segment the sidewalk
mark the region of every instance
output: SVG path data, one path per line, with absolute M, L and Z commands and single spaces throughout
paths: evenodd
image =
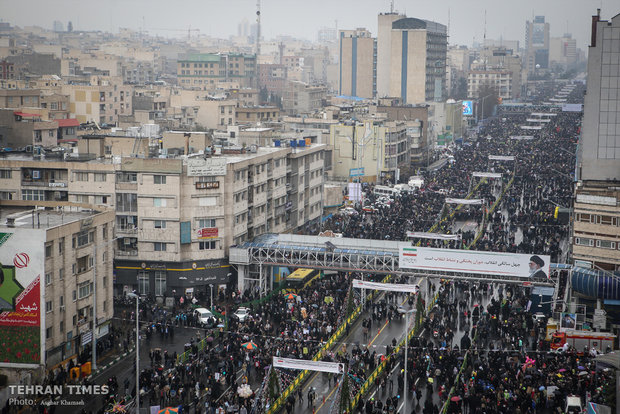
M 131 346 L 127 352 L 121 352 L 114 350 L 110 350 L 97 360 L 97 369 L 92 371 L 90 375 L 85 378 L 90 381 L 118 362 L 134 352 L 135 350 L 135 346 Z

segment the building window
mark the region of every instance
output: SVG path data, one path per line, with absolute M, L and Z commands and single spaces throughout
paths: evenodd
M 579 237 L 577 238 L 575 238 L 575 244 L 578 245 L 583 246 L 587 246 L 589 247 L 594 246 L 594 240 L 589 238 L 585 238 Z
M 58 240 L 58 251 L 60 255 L 62 255 L 64 251 L 64 245 L 65 241 L 64 237 Z
M 155 220 L 154 223 L 154 228 L 159 229 L 165 229 L 166 227 L 166 221 L 162 220 Z
M 0 170 L 0 179 L 11 179 L 12 175 L 12 171 L 10 170 Z
M 43 201 L 45 200 L 45 194 L 44 190 L 31 190 L 26 189 L 22 190 L 22 200 Z
M 64 268 L 60 268 L 59 271 L 59 280 L 63 280 L 64 278 Z
M 51 339 L 53 336 L 53 328 L 51 327 L 47 328 L 46 329 L 46 339 Z
M 136 183 L 137 181 L 137 173 L 136 173 L 117 172 L 116 177 L 117 182 L 126 183 Z
M 166 184 L 166 176 L 164 175 L 154 175 L 154 184 Z
M 45 256 L 46 258 L 50 258 L 52 255 L 53 248 L 53 244 L 51 243 L 45 245 Z
M 138 275 L 138 293 L 141 294 L 145 294 L 143 295 L 149 294 L 149 274 L 146 272 L 139 272 Z
M 615 247 L 616 243 L 611 241 L 605 240 L 596 240 L 596 247 L 602 248 L 605 249 L 615 249 Z
M 89 296 L 91 294 L 93 286 L 92 282 L 87 281 L 87 282 L 80 283 L 78 286 L 78 299 L 82 299 Z
M 72 300 L 75 302 L 77 299 L 77 292 L 78 291 L 74 290 L 72 292 Z M 73 324 L 75 325 L 76 324 L 75 320 L 75 316 L 74 315 L 74 320 Z
M 64 305 L 64 296 L 61 295 L 59 298 L 59 301 L 60 307 L 64 307 L 65 303 Z
M 94 181 L 97 182 L 105 182 L 107 174 L 103 173 L 95 173 L 94 176 Z
M 48 313 L 52 312 L 53 308 L 53 302 L 51 301 L 47 301 L 46 304 L 46 313 Z
M 162 271 L 156 271 L 155 274 L 155 295 L 158 296 L 162 296 L 165 294 L 166 288 L 166 272 Z
M 160 242 L 156 242 L 152 244 L 154 245 L 154 251 L 166 251 L 166 243 Z
M 59 324 L 60 331 L 61 336 L 64 332 L 64 321 L 60 321 L 60 326 Z
M 153 206 L 156 207 L 166 207 L 167 203 L 167 200 L 164 198 L 153 198 Z
M 212 228 L 216 227 L 216 219 L 198 219 L 198 227 L 201 228 Z
M 89 203 L 89 196 L 87 195 L 83 195 L 77 194 L 79 195 L 75 195 L 75 201 L 78 203 Z
M 52 282 L 52 274 L 50 273 L 46 273 L 45 276 L 45 283 L 46 285 L 50 285 Z
M 88 173 L 86 172 L 77 172 L 76 174 L 75 172 L 75 177 L 76 181 L 80 181 L 87 182 L 88 180 Z
M 199 242 L 199 250 L 209 250 L 216 249 L 216 241 L 203 241 Z

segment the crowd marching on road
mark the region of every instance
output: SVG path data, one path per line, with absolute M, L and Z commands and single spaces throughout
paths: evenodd
M 402 319 L 398 304 L 413 303 L 413 294 L 383 293 L 367 303 L 359 319 L 363 340 L 347 342 L 347 336 L 323 360 L 345 362 L 348 375 L 354 383 L 363 384 L 382 361 L 387 361 L 386 373 L 376 378 L 370 394 L 362 398 L 355 411 L 366 414 L 399 412 L 406 397 L 410 413 L 535 413 L 558 412 L 568 394 L 603 402 L 613 374 L 595 369 L 592 353 L 568 349 L 561 353 L 550 351 L 544 338 L 546 333 L 528 311 L 529 288 L 501 284 L 436 280 L 424 286 L 418 295 L 437 298 L 421 325 L 421 334 L 409 342 L 406 362 L 403 348 L 393 356 L 400 339 L 395 338 L 373 348 L 367 346 L 378 324 Z M 556 206 L 569 206 L 576 147 L 581 114 L 558 112 L 543 128 L 526 137 L 521 126 L 527 122 L 527 112 L 519 109 L 488 119 L 475 136 L 450 150 L 452 160 L 439 170 L 423 172 L 424 186 L 401 194 L 369 212 L 358 205 L 354 214 L 337 214 L 324 223 L 323 228 L 354 238 L 406 241 L 408 231 L 424 232 L 433 227 L 438 232 L 461 234 L 459 241 L 423 240 L 425 246 L 548 255 L 554 263 L 566 261 L 568 228 L 553 217 Z M 217 314 L 227 314 L 205 330 L 188 305 L 170 311 L 143 303 L 140 318 L 147 347 L 152 337 L 173 343 L 176 330 L 194 329 L 196 334 L 185 347 L 190 359 L 179 361 L 176 353 L 157 347 L 149 351 L 149 361 L 140 366 L 141 405 L 181 406 L 184 413 L 265 412 L 258 402 L 274 356 L 310 360 L 346 319 L 349 297 L 356 306 L 362 298 L 349 287 L 356 273 L 341 273 L 319 279 L 293 296 L 276 294 L 268 301 L 250 305 L 250 317 L 243 321 L 230 315 L 230 307 L 219 306 Z M 287 412 L 312 412 L 321 396 L 311 386 L 306 394 L 301 388 L 291 396 L 284 407 Z M 468 197 L 485 199 L 483 206 L 471 206 L 455 210 L 455 206 L 445 204 L 446 197 L 463 198 Z M 130 375 L 127 380 L 110 378 L 117 399 L 131 392 Z M 129 328 L 115 333 L 117 342 L 128 348 L 133 337 Z M 502 178 L 473 181 L 473 172 L 502 173 Z M 49 378 L 51 385 L 72 380 L 61 369 Z M 378 197 L 373 192 L 373 186 L 365 186 L 366 203 L 374 204 Z M 515 161 L 500 163 L 488 159 L 492 155 L 515 156 Z M 253 291 L 235 292 L 237 302 L 253 299 Z M 254 393 L 244 398 L 236 391 L 246 383 Z M 474 220 L 482 233 L 463 227 L 461 223 Z M 329 388 L 342 386 L 342 378 L 328 377 Z M 565 274 L 557 278 L 556 290 L 565 289 Z M 542 90 L 539 103 L 555 90 Z M 199 337 L 207 338 L 203 349 L 198 348 Z M 414 283 L 401 275 L 394 282 Z M 549 108 L 542 105 L 528 109 L 542 111 Z M 136 318 L 129 310 L 126 319 Z M 364 275 L 378 281 L 380 276 Z

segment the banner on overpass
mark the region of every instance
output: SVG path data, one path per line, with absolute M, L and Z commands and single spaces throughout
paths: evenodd
M 565 112 L 581 112 L 583 111 L 583 107 L 582 104 L 562 104 L 562 111 Z
M 446 204 L 454 204 L 475 205 L 482 205 L 484 200 L 480 199 L 462 199 L 450 198 L 446 198 L 445 201 Z
M 534 138 L 534 136 L 524 135 L 517 135 L 513 136 L 510 136 L 510 139 L 515 140 L 533 140 Z
M 419 289 L 418 285 L 403 284 L 383 283 L 366 281 L 355 279 L 353 281 L 353 287 L 356 288 L 377 290 L 388 291 L 403 292 L 414 293 L 418 293 Z
M 508 161 L 514 161 L 516 157 L 512 156 L 508 156 L 494 155 L 489 155 L 488 158 L 489 160 Z
M 337 363 L 317 361 L 305 360 L 286 358 L 282 358 L 273 356 L 273 367 L 278 368 L 283 368 L 301 370 L 318 371 L 339 374 L 344 374 L 344 363 Z
M 501 173 L 481 172 L 473 172 L 473 176 L 476 177 L 495 178 L 501 178 L 502 176 L 502 174 Z
M 417 232 L 407 231 L 407 237 L 416 238 L 428 239 L 443 240 L 458 240 L 462 237 L 459 235 L 445 234 L 437 233 Z
M 399 268 L 404 269 L 411 269 L 441 271 L 520 277 L 526 278 L 533 277 L 539 279 L 548 279 L 550 264 L 550 256 L 542 255 L 533 255 L 497 252 L 483 252 L 479 251 L 414 247 L 403 243 L 399 249 Z

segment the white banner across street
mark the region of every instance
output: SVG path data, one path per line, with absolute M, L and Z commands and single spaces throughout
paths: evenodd
M 462 237 L 459 235 L 445 234 L 437 233 L 417 232 L 407 231 L 407 237 L 416 238 L 430 239 L 443 240 L 458 240 Z
M 420 287 L 416 285 L 404 284 L 382 283 L 353 279 L 353 287 L 356 288 L 377 290 L 388 291 L 401 292 L 418 293 Z
M 501 173 L 481 172 L 473 172 L 473 176 L 476 177 L 495 178 L 501 178 L 502 176 L 502 174 Z
M 534 138 L 534 136 L 516 135 L 515 136 L 511 136 L 510 139 L 515 140 L 533 140 Z
M 306 360 L 275 357 L 274 355 L 273 360 L 273 367 L 278 368 L 283 368 L 301 370 L 318 371 L 339 374 L 344 374 L 344 363 L 337 363 L 317 361 Z
M 531 130 L 541 130 L 542 128 L 543 127 L 539 125 L 537 126 L 522 125 L 520 128 L 522 129 Z
M 514 161 L 516 157 L 512 156 L 508 156 L 494 155 L 489 155 L 488 158 L 490 160 L 509 161 Z
M 480 199 L 462 199 L 450 198 L 446 198 L 445 201 L 446 204 L 454 204 L 475 205 L 482 205 L 484 200 Z

